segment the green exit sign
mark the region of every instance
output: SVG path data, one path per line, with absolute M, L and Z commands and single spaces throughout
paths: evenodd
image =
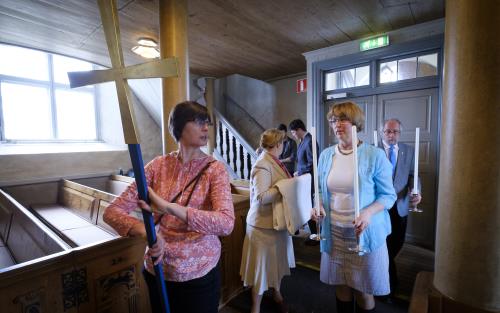
M 368 39 L 361 41 L 360 46 L 360 50 L 363 51 L 369 50 L 386 46 L 390 45 L 389 44 L 389 39 L 388 35 L 385 35 L 377 37 Z

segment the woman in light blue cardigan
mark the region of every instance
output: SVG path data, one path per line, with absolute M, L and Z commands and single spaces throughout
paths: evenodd
M 337 312 L 352 312 L 355 298 L 357 305 L 356 312 L 369 312 L 375 309 L 374 295 L 384 295 L 389 293 L 388 258 L 386 238 L 391 231 L 391 225 L 388 211 L 396 200 L 396 196 L 392 182 L 392 166 L 382 150 L 358 141 L 359 187 L 360 216 L 354 219 L 353 184 L 353 148 L 351 126 L 356 124 L 358 132 L 364 129 L 364 114 L 356 104 L 349 101 L 333 105 L 326 117 L 339 143 L 324 150 L 320 155 L 318 169 L 321 210 L 323 217 L 321 234 L 326 240 L 321 243 L 321 265 L 320 278 L 322 282 L 336 286 Z M 356 244 L 357 236 L 359 237 L 359 245 L 366 252 L 362 255 L 351 252 L 349 248 Z

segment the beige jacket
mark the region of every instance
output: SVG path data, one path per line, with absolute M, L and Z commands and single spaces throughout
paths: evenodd
M 273 229 L 273 202 L 282 197 L 275 185 L 279 180 L 287 178 L 287 175 L 279 165 L 275 162 L 270 154 L 264 150 L 257 159 L 251 171 L 250 184 L 250 207 L 246 221 L 249 225 L 260 228 Z

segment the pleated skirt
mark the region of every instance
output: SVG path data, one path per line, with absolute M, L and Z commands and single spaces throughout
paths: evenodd
M 257 289 L 260 295 L 270 288 L 274 288 L 279 290 L 282 278 L 286 275 L 290 275 L 290 268 L 295 267 L 295 261 L 292 240 L 287 231 L 279 231 L 254 227 L 250 225 L 247 225 L 242 254 L 240 273 L 244 286 L 250 286 Z
M 356 241 L 352 227 L 345 228 L 332 225 L 332 232 L 333 248 L 331 253 L 327 253 L 323 252 L 321 256 L 320 275 L 320 280 L 326 284 L 335 285 L 345 285 L 364 293 L 375 295 L 386 295 L 390 293 L 389 274 L 389 263 L 388 252 L 386 244 L 367 254 L 361 255 L 352 252 L 347 249 L 357 242 Z

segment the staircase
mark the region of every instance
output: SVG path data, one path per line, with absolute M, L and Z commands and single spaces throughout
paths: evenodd
M 233 179 L 249 180 L 252 166 L 257 158 L 255 150 L 235 128 L 216 110 L 214 110 L 214 116 L 215 118 L 214 125 L 216 125 L 216 135 L 214 155 L 219 160 L 224 161 L 230 174 L 231 174 Z

